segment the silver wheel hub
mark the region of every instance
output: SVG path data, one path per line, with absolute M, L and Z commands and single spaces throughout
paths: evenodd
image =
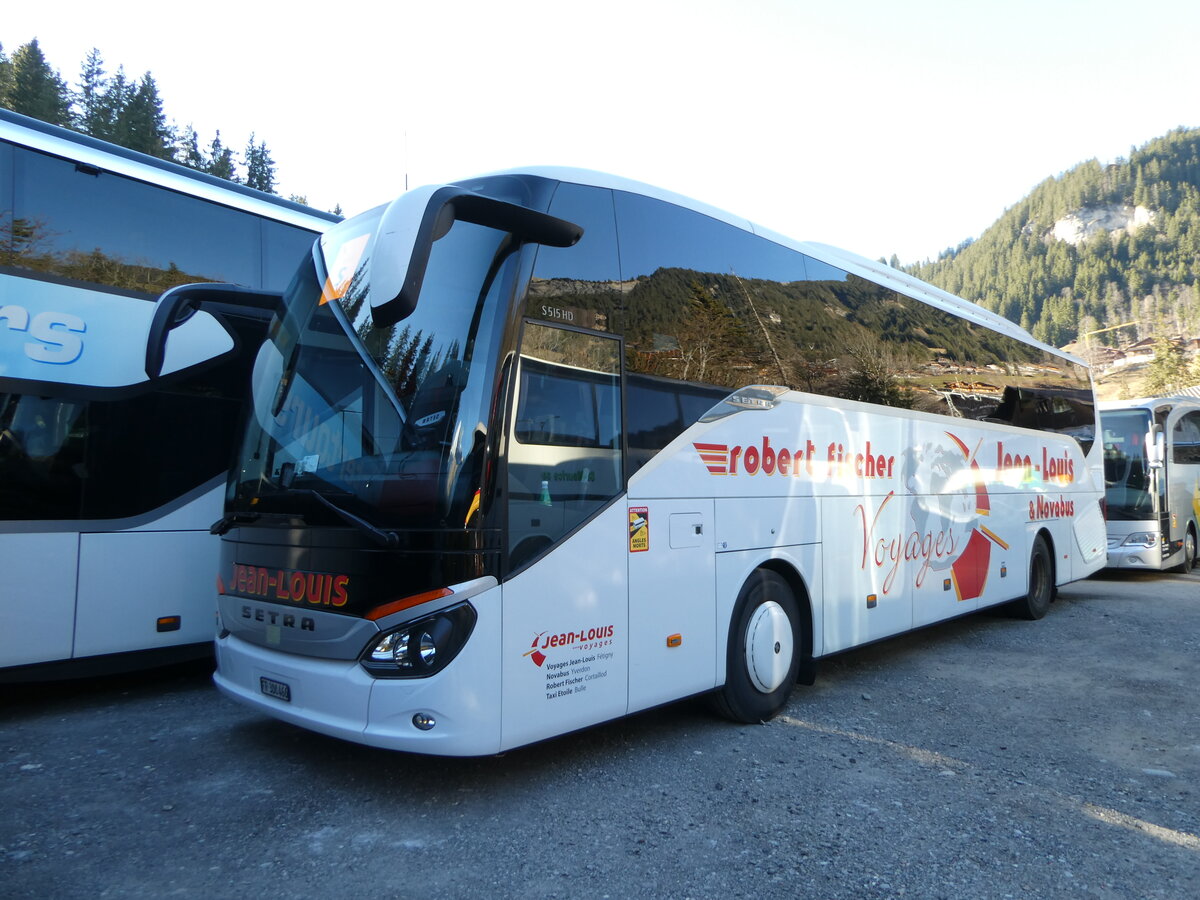
M 794 640 L 790 621 L 784 609 L 775 601 L 767 601 L 756 608 L 750 617 L 745 640 L 745 655 L 749 677 L 756 689 L 764 693 L 770 693 L 784 683 L 790 669 L 794 651 Z

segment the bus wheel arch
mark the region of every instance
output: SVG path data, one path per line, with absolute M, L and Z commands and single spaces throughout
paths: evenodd
M 723 716 L 737 722 L 750 723 L 765 721 L 778 713 L 786 703 L 796 682 L 805 645 L 801 608 L 792 583 L 774 567 L 764 565 L 754 570 L 743 584 L 735 603 L 729 631 L 725 683 L 713 695 L 714 708 Z

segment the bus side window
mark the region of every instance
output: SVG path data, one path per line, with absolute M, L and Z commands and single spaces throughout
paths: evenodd
M 106 171 L 77 167 L 73 162 L 23 148 L 14 149 L 15 187 L 11 214 L 28 232 L 26 244 L 13 250 L 11 265 L 28 270 L 155 295 L 173 285 L 200 281 L 224 281 L 254 287 L 262 286 L 261 225 L 257 217 Z
M 1173 436 L 1173 462 L 1179 464 L 1200 464 L 1200 412 L 1191 412 L 1180 418 L 1176 424 Z

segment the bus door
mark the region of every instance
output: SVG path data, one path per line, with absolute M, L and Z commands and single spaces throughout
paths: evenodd
M 627 546 L 625 505 L 612 502 L 623 492 L 622 437 L 620 393 L 621 341 L 611 336 L 529 323 L 525 326 L 506 446 L 507 552 L 510 575 L 503 585 L 503 747 L 520 744 L 626 714 L 629 628 L 627 600 Z

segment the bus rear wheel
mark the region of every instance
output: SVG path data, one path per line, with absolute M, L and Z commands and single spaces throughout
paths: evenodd
M 1030 558 L 1028 592 L 1024 597 L 1012 602 L 1010 609 L 1017 617 L 1029 620 L 1038 620 L 1045 616 L 1054 595 L 1054 577 L 1053 564 L 1049 548 L 1044 537 L 1040 534 L 1035 538 Z
M 726 682 L 713 696 L 714 706 L 720 714 L 736 722 L 751 723 L 764 721 L 774 716 L 783 708 L 797 680 L 801 650 L 798 640 L 799 608 L 791 589 L 783 577 L 773 572 L 760 569 L 753 573 L 742 588 L 735 606 L 727 654 Z

